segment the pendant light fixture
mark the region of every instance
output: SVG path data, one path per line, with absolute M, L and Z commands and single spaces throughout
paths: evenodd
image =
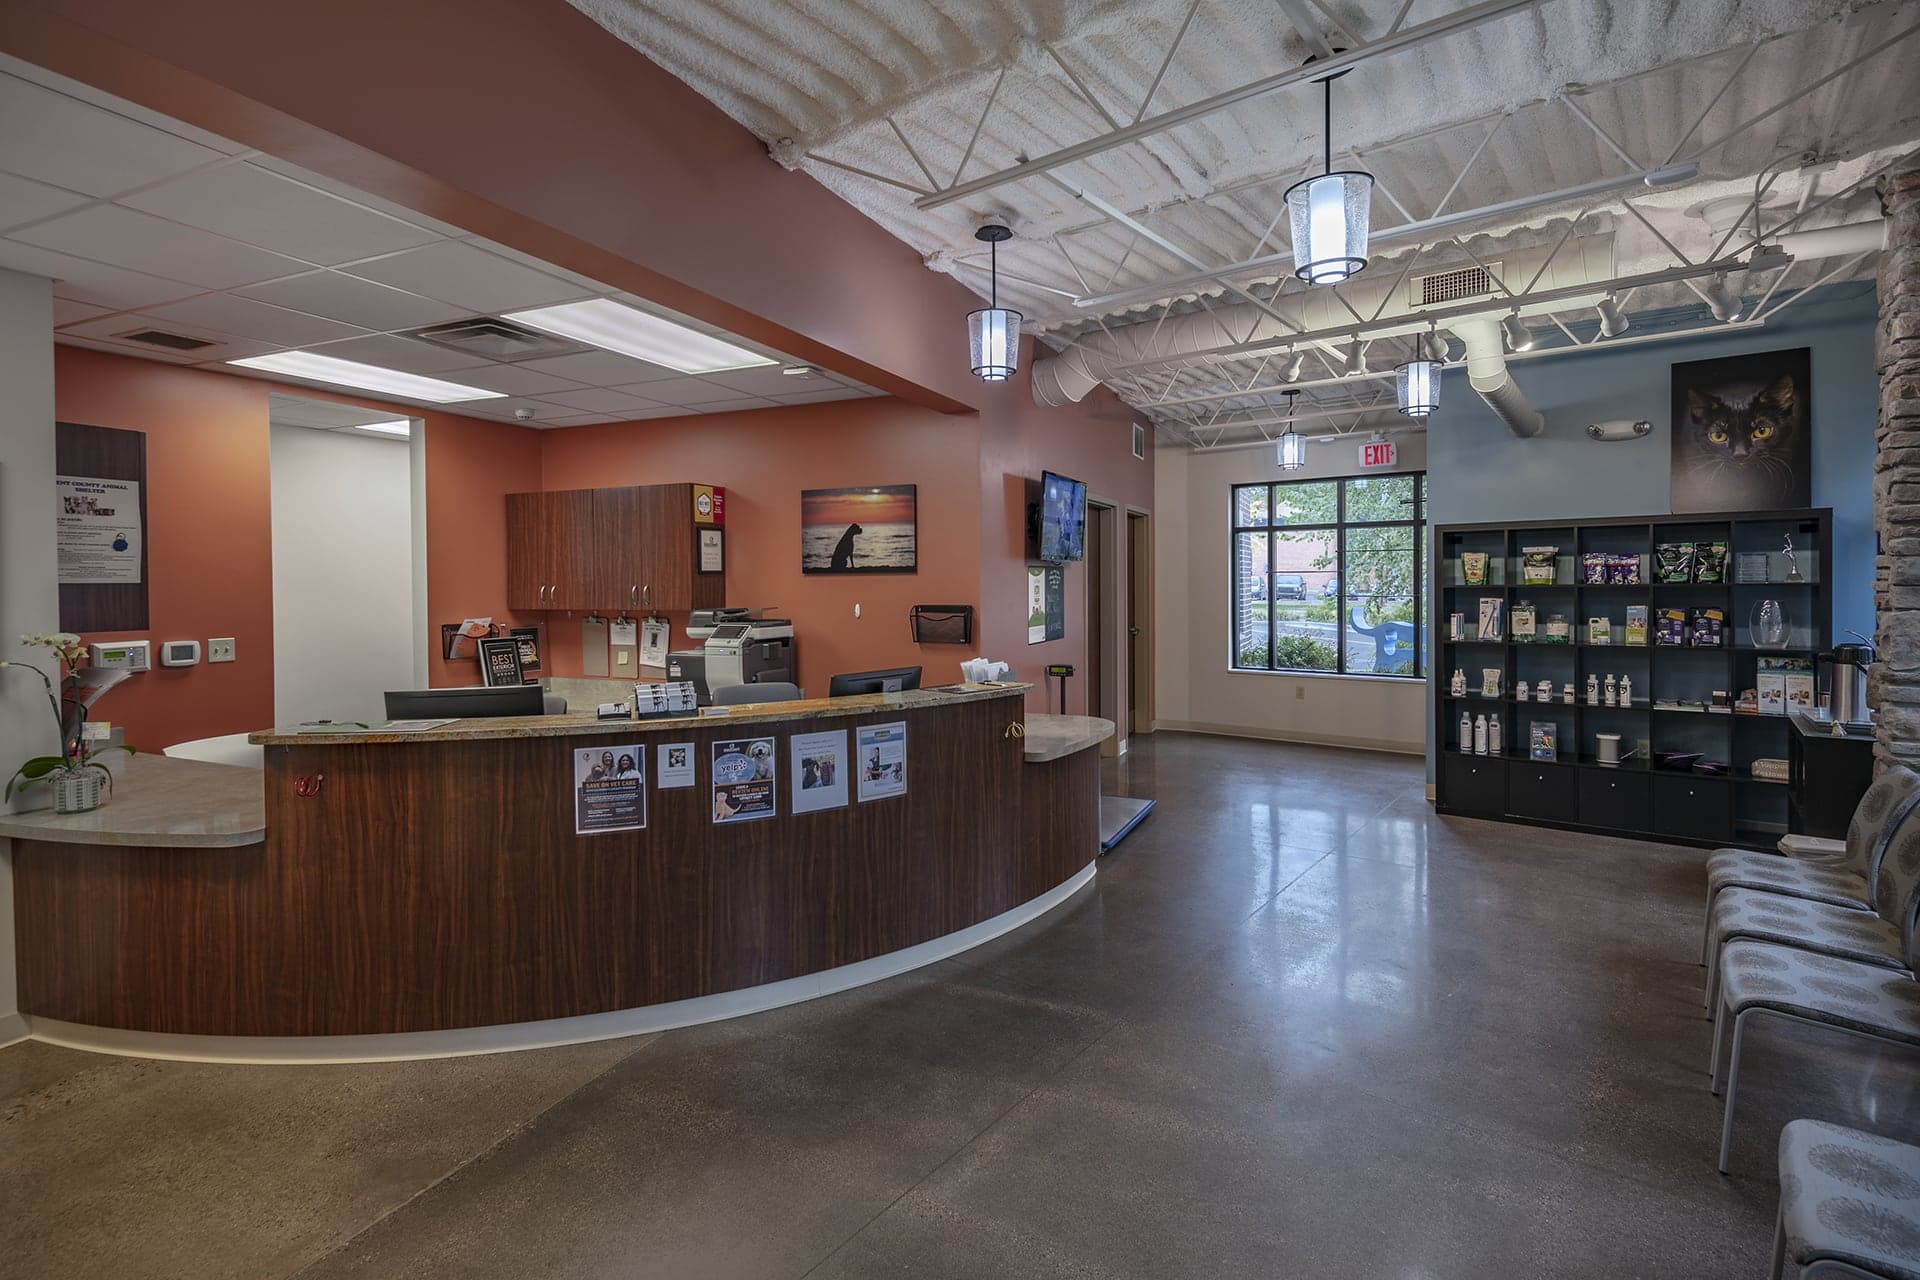
M 1347 72 L 1343 70 L 1321 80 L 1324 91 L 1324 173 L 1291 186 L 1284 196 L 1290 224 L 1294 273 L 1309 284 L 1337 284 L 1364 269 L 1368 262 L 1367 249 L 1373 176 L 1362 171 L 1331 171 L 1331 84 Z
M 997 244 L 1013 237 L 1009 227 L 999 224 L 986 224 L 975 232 L 976 239 L 989 244 L 991 257 L 990 307 L 968 313 L 971 370 L 986 382 L 1008 381 L 1018 370 L 1020 326 L 1023 318 L 1019 312 L 997 306 Z
M 1277 464 L 1280 470 L 1291 471 L 1303 468 L 1305 464 L 1305 438 L 1296 433 L 1293 427 L 1297 391 L 1289 389 L 1286 393 L 1288 400 L 1286 431 L 1277 440 Z
M 1422 421 L 1438 407 L 1441 364 L 1428 359 L 1416 358 L 1395 367 L 1399 412 L 1408 417 Z

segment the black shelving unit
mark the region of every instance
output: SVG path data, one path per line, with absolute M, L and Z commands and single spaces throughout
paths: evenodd
M 1436 648 L 1431 675 L 1437 748 L 1436 804 L 1439 812 L 1704 845 L 1770 842 L 1787 828 L 1787 787 L 1750 773 L 1755 759 L 1788 757 L 1789 717 L 1653 705 L 1684 700 L 1705 703 L 1719 690 L 1732 702 L 1755 685 L 1761 657 L 1813 658 L 1831 647 L 1831 511 L 1822 508 L 1518 523 L 1446 525 L 1436 528 L 1430 551 Z M 1676 541 L 1724 542 L 1729 550 L 1720 583 L 1654 583 L 1654 546 Z M 1726 619 L 1720 648 L 1657 645 L 1657 612 L 1664 608 L 1720 608 Z M 1583 555 L 1592 552 L 1638 556 L 1641 581 L 1638 585 L 1585 585 L 1580 580 Z M 1462 710 L 1473 716 L 1500 712 L 1504 750 L 1498 756 L 1463 753 L 1458 737 Z M 1751 615 L 1763 598 L 1781 602 L 1789 624 L 1784 649 L 1754 644 Z M 1736 582 L 1738 553 L 1768 553 L 1770 577 L 1787 578 L 1782 544 L 1791 537 L 1801 581 Z M 1584 684 L 1589 674 L 1632 676 L 1632 704 L 1588 706 Z M 1718 776 L 1651 768 L 1649 752 L 1696 751 L 1729 767 Z M 1522 585 L 1522 548 L 1558 547 L 1553 584 Z M 1530 725 L 1537 720 L 1555 724 L 1558 754 L 1553 762 L 1529 758 Z M 1502 637 L 1495 642 L 1476 638 L 1481 598 L 1502 601 Z M 1513 605 L 1532 603 L 1538 632 L 1533 642 L 1515 642 L 1510 630 Z M 1629 605 L 1648 608 L 1647 644 L 1624 644 Z M 1595 734 L 1620 733 L 1624 763 L 1597 763 Z M 1485 584 L 1467 585 L 1461 557 L 1476 552 L 1488 555 Z M 1514 698 L 1518 680 L 1535 689 L 1542 678 L 1551 681 L 1552 701 Z M 1588 618 L 1609 617 L 1611 644 L 1588 643 Z M 1569 622 L 1569 641 L 1549 644 L 1543 634 L 1553 613 Z M 1481 696 L 1484 668 L 1500 670 L 1500 697 Z M 1449 693 L 1456 668 L 1467 674 L 1467 696 Z M 1468 639 L 1449 637 L 1453 613 L 1462 613 Z M 1562 701 L 1566 684 L 1574 685 L 1575 702 Z

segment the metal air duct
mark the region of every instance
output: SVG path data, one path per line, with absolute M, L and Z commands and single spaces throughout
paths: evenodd
M 1499 321 L 1490 315 L 1456 320 L 1449 328 L 1464 343 L 1469 385 L 1517 437 L 1537 436 L 1544 428 L 1544 419 L 1529 403 L 1508 369 Z

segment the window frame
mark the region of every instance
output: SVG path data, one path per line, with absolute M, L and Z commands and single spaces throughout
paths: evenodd
M 1425 617 L 1429 570 L 1423 542 L 1427 472 L 1421 470 L 1229 484 L 1228 572 L 1230 604 L 1228 668 L 1232 672 L 1288 674 L 1300 676 L 1421 681 L 1426 679 Z M 1346 670 L 1348 621 L 1350 612 L 1346 538 L 1349 529 L 1397 529 L 1408 530 L 1413 567 L 1411 589 L 1414 635 L 1413 671 L 1404 673 L 1350 672 Z M 1336 656 L 1333 670 L 1281 666 L 1277 662 L 1277 612 L 1272 595 L 1280 531 L 1333 533 L 1333 560 L 1339 586 L 1335 616 Z M 1239 544 L 1243 535 L 1266 534 L 1266 666 L 1242 664 L 1240 639 L 1247 600 L 1243 599 L 1237 577 Z M 1348 488 L 1349 482 L 1411 478 L 1412 482 L 1412 511 L 1408 519 L 1382 520 L 1348 519 Z M 1336 518 L 1331 522 L 1277 524 L 1273 521 L 1283 493 L 1291 485 L 1334 484 Z M 1241 496 L 1244 492 L 1265 490 L 1267 524 L 1257 525 L 1240 524 Z

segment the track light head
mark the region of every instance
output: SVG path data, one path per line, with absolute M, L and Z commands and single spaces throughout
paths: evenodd
M 1302 351 L 1290 351 L 1288 359 L 1284 367 L 1282 381 L 1289 383 L 1297 383 L 1303 374 L 1308 354 Z
M 1419 352 L 1426 360 L 1438 363 L 1445 363 L 1449 358 L 1449 349 L 1447 340 L 1439 335 L 1436 328 L 1432 328 L 1418 340 Z
M 1716 320 L 1725 323 L 1733 323 L 1741 320 L 1744 310 L 1744 303 L 1729 291 L 1724 273 L 1714 277 L 1707 288 L 1705 294 L 1709 309 Z
M 1501 327 L 1508 349 L 1513 352 L 1524 352 L 1530 350 L 1534 344 L 1533 335 L 1522 322 L 1517 311 L 1512 312 L 1501 321 Z
M 1609 338 L 1616 336 L 1629 328 L 1629 322 L 1613 295 L 1609 294 L 1596 305 L 1596 310 L 1599 317 L 1599 331 L 1601 336 Z
M 1365 343 L 1356 336 L 1349 346 L 1343 369 L 1345 376 L 1355 376 L 1365 374 L 1367 370 L 1365 355 Z

